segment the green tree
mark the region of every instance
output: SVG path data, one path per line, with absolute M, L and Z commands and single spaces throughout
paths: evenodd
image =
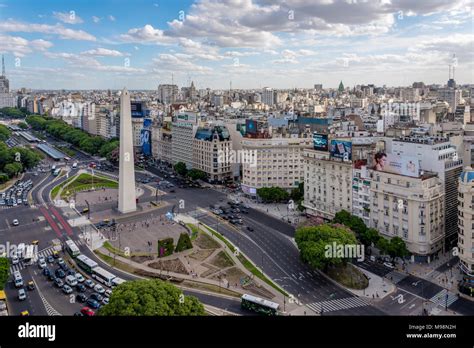
M 111 295 L 109 304 L 104 306 L 99 309 L 97 314 L 101 316 L 196 316 L 205 315 L 204 307 L 196 297 L 183 295 L 182 291 L 173 285 L 159 280 L 136 280 L 134 281 L 128 281 L 116 287 Z
M 186 233 L 181 233 L 176 247 L 175 252 L 179 252 L 190 249 L 193 247 L 191 240 L 188 234 Z
M 344 228 L 334 226 L 327 224 L 323 224 L 323 225 L 299 228 L 296 232 L 295 236 L 295 240 L 300 251 L 300 257 L 302 261 L 307 263 L 313 268 L 327 271 L 328 267 L 333 266 L 342 265 L 346 263 L 347 259 L 338 255 L 333 253 L 333 243 L 344 246 L 347 245 L 356 245 L 357 241 L 353 233 Z
M 184 162 L 179 162 L 174 165 L 174 170 L 180 175 L 185 176 L 187 174 L 187 170 L 186 165 Z
M 376 229 L 371 228 L 367 228 L 365 232 L 361 233 L 358 237 L 361 242 L 362 243 L 366 246 L 371 246 L 373 242 L 375 246 L 381 237 L 382 238 Z
M 9 180 L 9 176 L 8 175 L 4 173 L 0 173 L 0 184 L 2 184 L 8 181 Z
M 109 158 L 110 155 L 115 149 L 119 148 L 119 140 L 112 140 L 102 145 L 99 151 L 100 156 L 103 157 Z
M 0 257 L 0 290 L 4 290 L 6 284 L 9 276 L 9 272 L 10 266 L 8 258 L 4 257 Z
M 11 131 L 5 126 L 0 124 L 0 141 L 5 142 L 11 135 Z
M 394 237 L 390 240 L 388 253 L 392 259 L 392 260 L 397 257 L 402 258 L 403 258 L 408 255 L 409 255 L 409 252 L 404 241 L 399 237 Z
M 23 167 L 21 163 L 17 162 L 13 162 L 13 163 L 6 164 L 4 168 L 5 173 L 10 177 L 13 177 L 19 174 L 23 169 Z
M 198 169 L 192 169 L 186 174 L 193 180 L 202 180 L 206 178 L 207 176 L 208 175 L 204 172 Z
M 288 200 L 289 196 L 288 192 L 283 189 L 279 187 L 263 187 L 265 188 L 261 188 L 257 189 L 257 193 L 260 198 L 266 203 L 280 202 Z
M 20 122 L 19 124 L 18 122 L 18 127 L 22 129 L 27 129 L 28 127 L 28 125 L 24 122 Z

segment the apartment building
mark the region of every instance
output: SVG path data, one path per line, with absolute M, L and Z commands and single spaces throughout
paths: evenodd
M 255 196 L 257 188 L 268 187 L 279 187 L 288 190 L 295 188 L 304 180 L 303 151 L 312 147 L 312 140 L 309 136 L 293 134 L 283 137 L 282 135 L 271 138 L 242 138 L 242 152 L 250 154 L 255 154 L 251 161 L 242 163 L 242 189 L 244 193 Z
M 470 167 L 466 167 L 459 177 L 458 196 L 458 226 L 459 230 L 458 245 L 460 264 L 460 268 L 463 274 L 463 281 L 460 285 L 470 288 L 474 288 L 474 170 Z
M 228 156 L 223 156 L 220 154 L 232 151 L 232 144 L 229 132 L 225 126 L 209 126 L 207 127 L 199 127 L 196 131 L 193 142 L 193 168 L 198 169 L 206 173 L 211 182 L 221 182 L 232 178 L 232 166 Z
M 397 236 L 403 239 L 412 255 L 412 261 L 429 262 L 431 258 L 442 250 L 444 243 L 445 205 L 443 184 L 437 174 L 426 172 L 418 177 L 414 177 L 379 171 L 373 171 L 372 176 L 371 187 L 370 226 L 378 230 L 384 237 L 391 238 Z
M 193 151 L 194 137 L 198 128 L 196 118 L 188 118 L 183 116 L 182 118 L 177 118 L 176 122 L 172 122 L 171 137 L 171 149 L 172 151 L 171 162 L 173 165 L 179 162 L 185 162 L 187 169 L 192 169 L 194 164 Z

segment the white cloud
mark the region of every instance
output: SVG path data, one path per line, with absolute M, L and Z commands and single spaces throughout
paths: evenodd
M 92 16 L 92 19 L 94 23 L 99 23 L 101 19 L 101 18 L 96 16 Z
M 141 28 L 132 28 L 125 34 L 120 35 L 121 40 L 125 42 L 136 43 L 169 44 L 176 43 L 175 39 L 165 36 L 164 35 L 162 30 L 153 28 L 154 27 L 150 25 L 146 25 Z
M 112 15 L 109 15 L 108 18 L 109 20 L 114 22 L 115 20 L 116 22 L 116 18 Z
M 83 20 L 74 12 L 76 11 L 72 11 L 68 12 L 53 12 L 53 17 L 65 23 L 70 24 L 78 24 L 83 23 Z
M 0 51 L 5 52 L 9 52 L 19 57 L 23 57 L 28 54 L 34 51 L 44 51 L 53 46 L 53 43 L 41 39 L 29 41 L 21 37 L 14 36 L 0 35 Z
M 96 38 L 92 35 L 84 31 L 80 30 L 75 30 L 67 28 L 59 24 L 53 25 L 41 24 L 25 23 L 12 20 L 8 20 L 0 23 L 0 31 L 7 32 L 37 32 L 47 34 L 53 34 L 57 35 L 62 39 L 80 40 L 89 41 L 96 41 Z
M 121 57 L 127 55 L 117 50 L 112 50 L 104 48 L 95 48 L 97 49 L 92 49 L 87 51 L 81 52 L 82 55 L 91 56 L 97 56 L 102 57 L 106 56 L 115 57 Z

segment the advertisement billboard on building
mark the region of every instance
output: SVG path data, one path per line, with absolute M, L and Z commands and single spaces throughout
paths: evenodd
M 141 145 L 142 149 L 142 153 L 147 156 L 150 156 L 151 154 L 151 134 L 150 130 L 144 129 L 142 129 L 140 135 Z
M 134 117 L 143 117 L 142 104 L 142 102 L 133 102 L 132 100 L 131 105 L 131 116 Z
M 316 133 L 317 132 L 313 133 L 313 146 L 314 150 L 323 151 L 327 151 L 329 150 L 328 135 Z
M 408 176 L 413 177 L 418 177 L 420 172 L 419 160 L 414 156 L 400 156 L 392 154 L 387 154 L 383 152 L 377 152 L 374 157 L 374 170 L 388 172 L 396 174 Z
M 246 129 L 246 133 L 252 134 L 256 134 L 257 132 L 257 122 L 254 120 L 248 120 L 247 118 L 245 128 Z
M 150 129 L 152 124 L 152 119 L 146 118 L 144 119 L 143 128 L 146 129 Z
M 342 159 L 346 161 L 351 161 L 352 159 L 352 143 L 348 141 L 340 140 L 334 139 L 336 140 L 331 140 L 330 153 L 331 157 L 338 158 Z

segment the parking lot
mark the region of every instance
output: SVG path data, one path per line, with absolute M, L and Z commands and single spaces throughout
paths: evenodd
M 33 188 L 33 184 L 31 179 L 24 181 L 17 181 L 14 185 L 4 192 L 0 193 L 0 207 L 16 207 L 20 205 L 28 206 L 28 192 Z

